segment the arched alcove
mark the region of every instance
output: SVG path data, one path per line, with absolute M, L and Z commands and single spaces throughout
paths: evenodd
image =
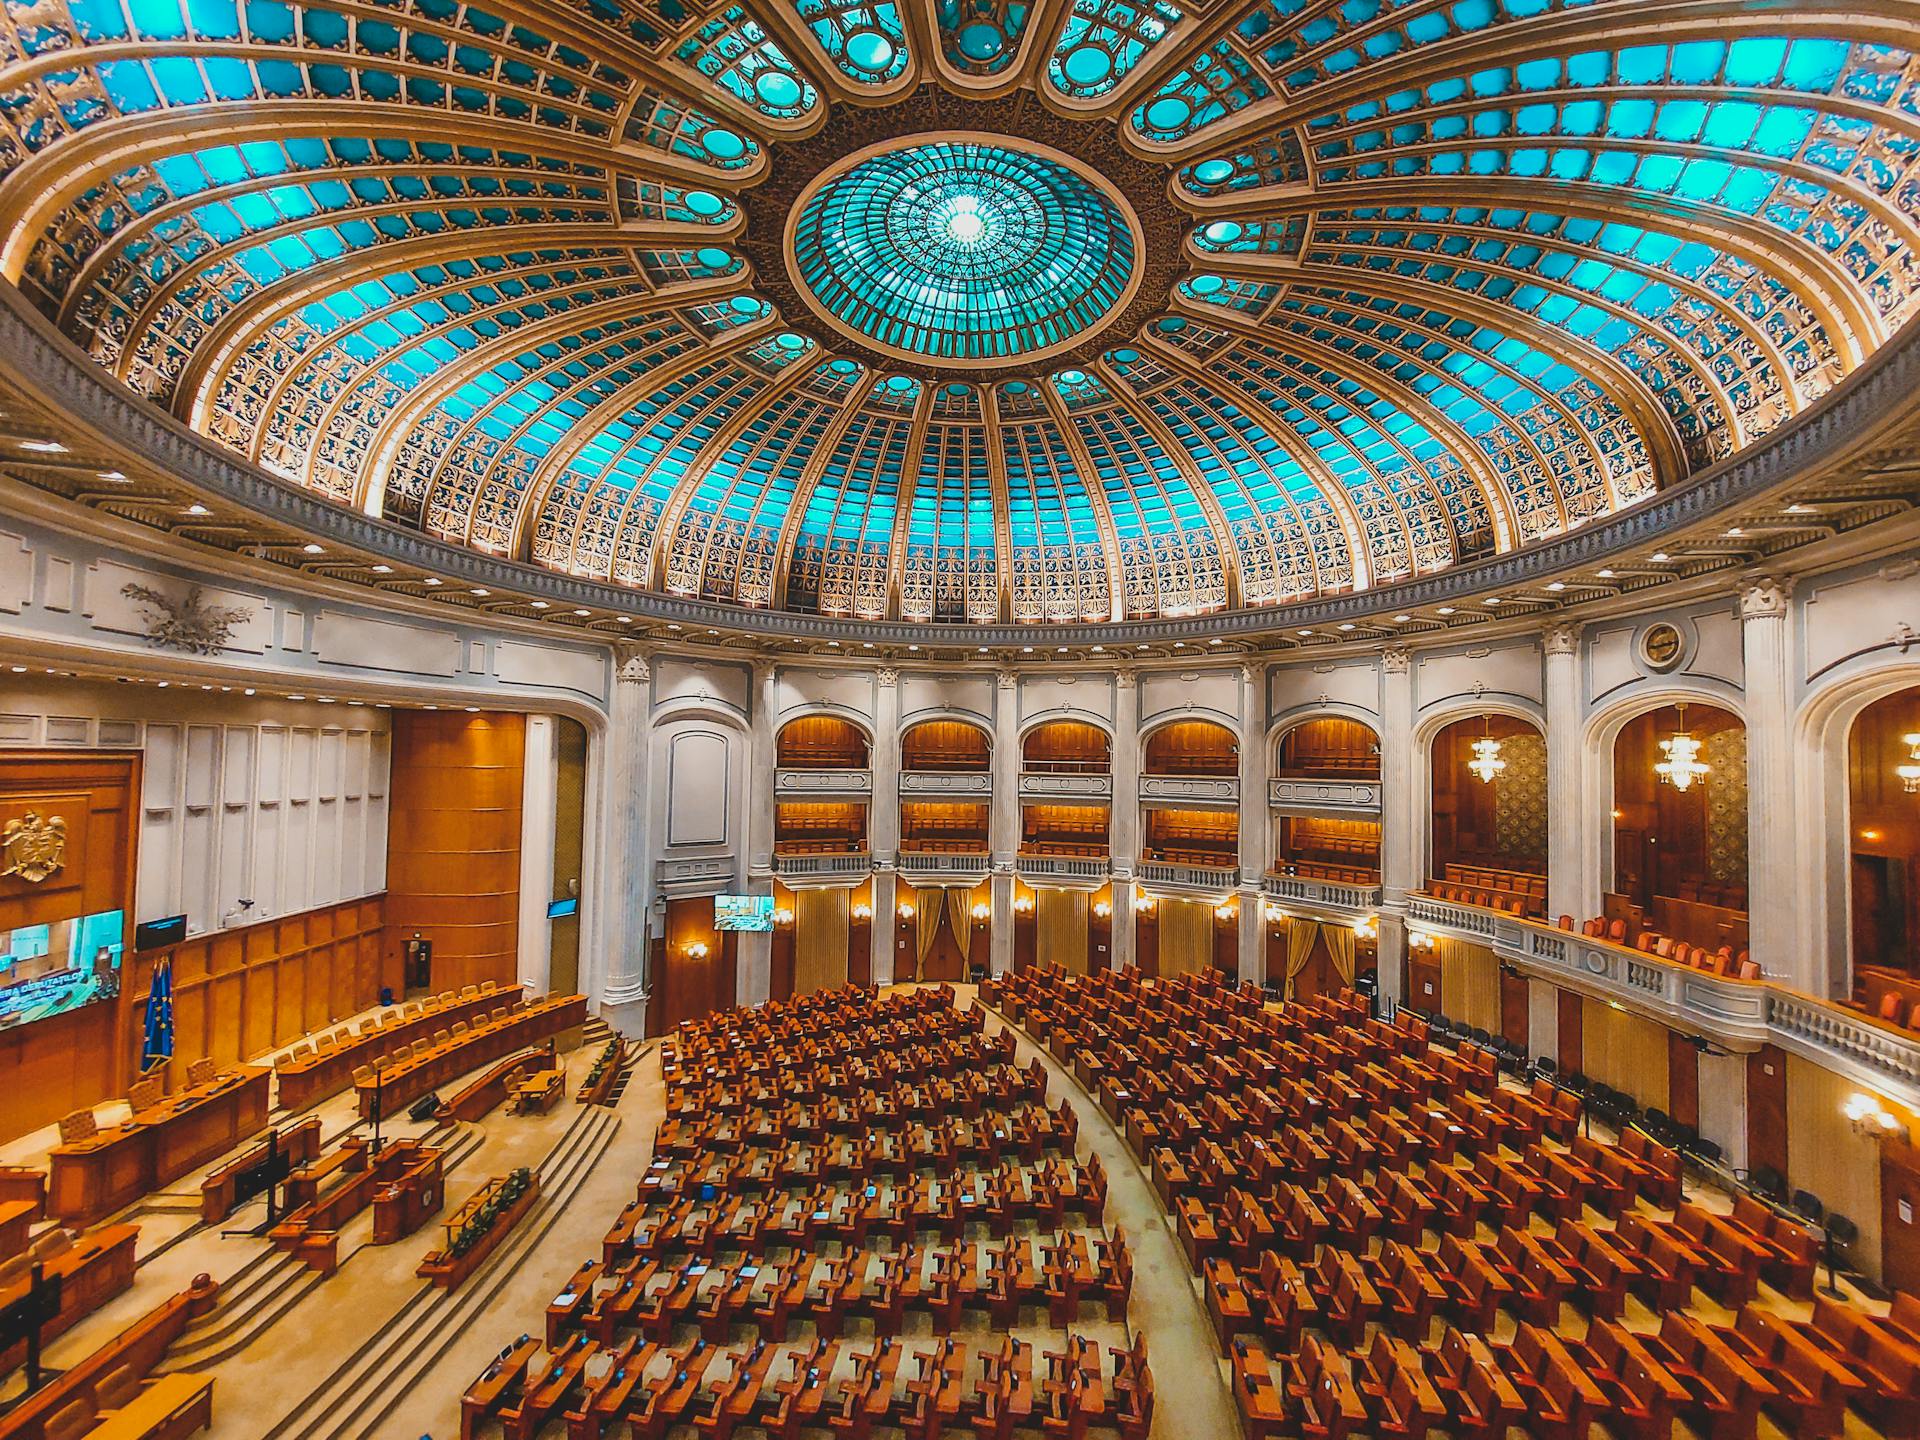
M 1061 720 L 1043 723 L 1028 731 L 1022 741 L 1022 766 L 1029 771 L 1049 773 L 1109 773 L 1111 769 L 1111 739 L 1103 729 L 1083 721 Z
M 985 773 L 991 769 L 991 738 L 984 728 L 966 721 L 942 718 L 922 721 L 909 726 L 902 734 L 902 767 L 904 771 L 935 773 Z
M 1378 780 L 1380 773 L 1380 750 L 1378 733 L 1363 722 L 1342 716 L 1317 716 L 1290 727 L 1279 738 L 1273 774 L 1278 778 Z
M 1212 721 L 1182 720 L 1160 726 L 1150 733 L 1143 748 L 1143 773 L 1160 776 L 1234 777 L 1238 774 L 1239 756 L 1238 741 L 1231 730 Z
M 1666 704 L 1635 716 L 1620 727 L 1613 745 L 1612 848 L 1611 883 L 1604 901 L 1609 918 L 1625 918 L 1630 937 L 1646 930 L 1713 951 L 1726 947 L 1737 953 L 1747 947 L 1747 767 L 1745 726 L 1739 715 L 1710 703 Z
M 793 719 L 781 727 L 777 739 L 777 764 L 784 769 L 855 770 L 867 768 L 869 761 L 869 743 L 867 735 L 850 721 L 829 714 L 810 714 Z
M 1468 716 L 1439 728 L 1430 743 L 1431 883 L 1443 891 L 1458 889 L 1464 899 L 1523 914 L 1541 916 L 1545 909 L 1549 804 L 1545 736 L 1529 721 L 1503 713 Z
M 1866 706 L 1855 719 L 1847 738 L 1849 936 L 1854 998 L 1880 1017 L 1896 1023 L 1914 1025 L 1920 1005 L 1920 959 L 1913 948 L 1920 929 L 1920 791 L 1920 685 L 1885 696 Z

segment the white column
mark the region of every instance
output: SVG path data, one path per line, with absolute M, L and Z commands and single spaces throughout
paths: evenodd
M 632 1036 L 644 1034 L 648 985 L 649 921 L 654 889 L 654 860 L 648 851 L 647 820 L 649 806 L 651 675 L 646 657 L 636 650 L 620 653 L 608 725 L 601 741 L 603 755 L 599 770 L 605 786 L 605 844 L 594 868 L 605 915 L 584 917 L 600 938 L 598 999 L 600 1013 L 614 1029 Z
M 1134 903 L 1137 893 L 1134 881 L 1115 876 L 1111 882 L 1112 902 L 1110 955 L 1112 969 L 1120 970 L 1137 961 L 1137 941 Z
M 1381 748 L 1381 853 L 1383 910 L 1398 915 L 1403 912 L 1408 892 L 1419 887 L 1418 817 L 1425 812 L 1425 797 L 1414 796 L 1413 703 L 1409 652 L 1395 646 L 1382 653 L 1380 680 Z M 1384 1010 L 1406 1002 L 1401 992 L 1405 942 L 1404 926 L 1380 925 L 1377 979 Z
M 1529 978 L 1528 983 L 1528 1053 L 1535 1058 L 1549 1058 L 1559 1063 L 1559 990 L 1550 982 Z
M 997 671 L 995 687 L 990 834 L 992 872 L 990 890 L 990 972 L 998 977 L 1012 969 L 1014 938 L 1012 909 L 1020 823 L 1019 779 L 1021 764 L 1018 712 L 1018 678 L 1014 671 Z
M 1578 676 L 1579 627 L 1569 624 L 1555 624 L 1543 636 L 1543 649 L 1548 808 L 1548 917 L 1569 914 L 1578 922 L 1600 913 L 1597 873 L 1588 877 L 1583 836 L 1584 756 Z
M 531 715 L 526 718 L 523 770 L 522 819 L 517 937 L 517 979 L 531 994 L 546 994 L 550 985 L 551 923 L 546 914 L 552 890 L 556 829 L 557 773 L 556 729 L 552 715 Z
M 1745 1170 L 1749 1163 L 1747 1144 L 1747 1054 L 1716 1055 L 1703 1052 L 1698 1057 L 1698 1128 L 1702 1137 L 1721 1146 L 1723 1162 L 1730 1168 Z
M 1109 826 L 1110 867 L 1113 873 L 1131 878 L 1137 867 L 1140 848 L 1140 814 L 1139 783 L 1142 765 L 1139 740 L 1137 675 L 1131 670 L 1119 670 L 1115 677 L 1114 736 L 1111 766 L 1111 803 Z
M 773 876 L 774 819 L 774 790 L 777 765 L 777 669 L 771 661 L 754 662 L 750 742 L 748 814 L 748 891 L 770 893 Z M 771 933 L 746 931 L 736 934 L 736 1002 L 743 1005 L 759 1004 L 769 998 L 771 983 Z
M 1239 765 L 1238 770 L 1238 846 L 1240 873 L 1238 944 L 1238 974 L 1242 982 L 1259 985 L 1264 977 L 1265 922 L 1262 883 L 1268 863 L 1268 837 L 1271 830 L 1268 801 L 1267 698 L 1267 669 L 1262 665 L 1246 665 L 1241 668 Z
M 1403 916 L 1383 909 L 1379 919 L 1376 938 L 1376 982 L 1379 999 L 1378 1010 L 1382 1017 L 1389 1018 L 1397 1007 L 1408 1003 L 1421 1004 L 1421 997 L 1407 997 L 1402 994 L 1404 967 L 1407 951 L 1408 928 Z
M 1791 709 L 1788 645 L 1789 582 L 1762 575 L 1750 579 L 1739 594 L 1743 629 L 1748 777 L 1748 884 L 1751 953 L 1767 974 L 1814 994 L 1827 995 L 1830 985 L 1824 955 L 1799 948 L 1799 837 L 1812 821 L 1796 822 L 1794 815 L 1795 778 L 1790 729 Z
M 874 865 L 874 923 L 870 928 L 870 972 L 876 984 L 890 984 L 894 977 L 894 907 L 899 888 L 895 871 L 900 832 L 899 785 L 902 752 L 899 713 L 898 670 L 887 666 L 877 672 L 874 736 L 871 758 L 871 792 L 868 819 L 868 837 Z

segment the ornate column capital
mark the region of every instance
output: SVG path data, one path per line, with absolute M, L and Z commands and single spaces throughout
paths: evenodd
M 1543 649 L 1547 655 L 1572 655 L 1577 652 L 1581 627 L 1573 623 L 1561 622 L 1550 625 L 1543 633 Z
M 638 650 L 623 647 L 616 651 L 617 667 L 617 681 L 624 685 L 643 685 L 649 683 L 651 678 L 650 666 L 646 656 Z
M 1739 596 L 1741 618 L 1746 621 L 1768 618 L 1778 618 L 1786 615 L 1792 587 L 1791 578 L 1771 575 L 1748 576 L 1744 581 Z
M 1388 674 L 1407 674 L 1410 668 L 1410 653 L 1404 646 L 1394 646 L 1383 650 L 1381 662 L 1383 671 Z
M 897 686 L 899 678 L 899 671 L 892 667 L 882 667 L 877 672 L 877 683 L 882 688 L 891 689 Z
M 1137 682 L 1137 673 L 1131 669 L 1120 669 L 1115 672 L 1115 684 L 1118 689 L 1127 690 L 1135 689 Z
M 1002 669 L 996 673 L 997 689 L 1004 691 L 1009 691 L 1016 688 L 1018 680 L 1017 672 L 1009 669 Z

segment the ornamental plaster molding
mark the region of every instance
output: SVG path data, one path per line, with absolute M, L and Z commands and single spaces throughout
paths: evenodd
M 1407 674 L 1410 668 L 1411 654 L 1407 648 L 1395 646 L 1382 651 L 1381 667 L 1385 674 Z
M 1542 644 L 1545 653 L 1550 656 L 1569 656 L 1577 653 L 1581 627 L 1571 623 L 1556 623 L 1548 627 L 1543 634 Z
M 1790 578 L 1767 575 L 1747 577 L 1739 594 L 1740 615 L 1744 621 L 1781 618 L 1787 613 L 1792 587 Z
M 646 657 L 639 652 L 623 652 L 616 673 L 618 682 L 625 685 L 644 685 L 651 681 L 651 670 Z

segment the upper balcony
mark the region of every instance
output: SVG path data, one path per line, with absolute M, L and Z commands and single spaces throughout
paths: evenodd
M 1104 730 L 1084 722 L 1054 721 L 1035 727 L 1022 741 L 1022 768 L 1019 783 L 1020 799 L 1057 799 L 1071 801 L 1105 800 L 1111 797 L 1112 742 Z
M 900 873 L 919 882 L 976 883 L 985 878 L 990 867 L 988 831 L 989 807 L 985 802 L 903 801 L 901 805 L 901 833 L 896 865 Z
M 1142 805 L 1192 809 L 1236 810 L 1239 802 L 1239 750 L 1237 740 L 1227 728 L 1207 721 L 1177 721 L 1152 731 L 1144 748 L 1139 794 Z
M 786 723 L 777 736 L 775 786 L 776 799 L 840 798 L 863 799 L 871 793 L 870 752 L 868 736 L 852 723 L 831 715 L 807 715 Z
M 867 807 L 863 804 L 838 801 L 780 802 L 775 808 L 774 872 L 789 883 L 831 883 L 864 876 L 872 867 L 867 838 Z
M 1280 737 L 1268 794 L 1269 808 L 1282 813 L 1350 817 L 1377 817 L 1381 808 L 1380 755 L 1376 732 L 1360 722 L 1340 717 L 1319 717 L 1292 727 Z
M 990 797 L 992 789 L 990 736 L 982 727 L 963 721 L 943 719 L 919 722 L 903 732 L 899 790 L 902 800 L 925 797 Z
M 1145 883 L 1214 893 L 1238 886 L 1240 875 L 1237 814 L 1229 810 L 1207 810 L 1156 808 L 1144 812 L 1139 877 Z

